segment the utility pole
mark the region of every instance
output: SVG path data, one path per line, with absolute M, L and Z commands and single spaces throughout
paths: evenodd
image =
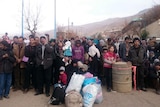
M 69 20 L 69 16 L 68 19 L 68 38 L 69 36 L 69 22 L 70 24 Z
M 56 20 L 56 0 L 54 0 L 54 36 L 55 40 L 57 36 L 56 31 L 57 33 Z
M 21 21 L 23 21 L 21 23 L 22 25 L 21 30 L 22 28 L 21 33 L 22 37 L 24 37 L 24 0 L 22 0 L 22 17 L 21 15 L 22 19 Z

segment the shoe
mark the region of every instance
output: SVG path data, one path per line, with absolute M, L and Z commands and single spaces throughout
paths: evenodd
M 14 87 L 13 91 L 17 91 L 19 89 L 15 88 Z
M 3 100 L 3 98 L 4 97 L 0 96 L 0 100 Z
M 46 93 L 46 97 L 49 97 L 51 95 L 48 93 Z
M 4 97 L 4 98 L 9 99 L 9 96 L 7 95 L 5 96 Z
M 34 94 L 36 96 L 44 93 L 42 92 L 38 92 Z
M 146 92 L 147 91 L 146 88 L 141 88 L 141 90 Z

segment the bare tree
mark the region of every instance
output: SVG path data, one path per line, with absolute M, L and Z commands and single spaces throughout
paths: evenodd
M 25 28 L 33 35 L 35 36 L 36 34 L 37 28 L 40 22 L 41 8 L 40 6 L 31 6 L 30 1 L 28 7 L 25 8 L 24 15 L 25 20 L 26 24 Z M 33 8 L 34 7 L 36 8 Z

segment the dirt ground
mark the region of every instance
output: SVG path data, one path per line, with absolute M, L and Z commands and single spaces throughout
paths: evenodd
M 94 106 L 92 107 L 160 107 L 160 95 L 155 94 L 155 90 L 153 89 L 148 89 L 148 91 L 147 92 L 139 91 L 134 91 L 134 90 L 128 93 L 119 93 L 114 91 L 109 93 L 105 91 L 107 90 L 103 87 L 103 93 L 104 99 L 102 103 L 100 104 L 94 104 Z M 47 97 L 43 94 L 38 96 L 34 96 L 34 90 L 30 90 L 27 94 L 23 94 L 23 92 L 22 91 L 18 91 L 14 92 L 11 89 L 10 95 L 10 99 L 4 99 L 0 101 L 0 107 L 64 107 L 66 106 L 62 105 L 57 106 L 49 105 L 47 103 L 50 97 Z

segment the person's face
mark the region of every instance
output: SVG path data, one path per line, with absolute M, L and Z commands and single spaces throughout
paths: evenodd
M 46 39 L 45 38 L 41 38 L 40 41 L 43 45 L 44 44 L 46 43 Z
M 24 42 L 23 38 L 18 38 L 18 42 L 19 44 L 23 44 Z
M 30 44 L 34 44 L 35 43 L 35 39 L 34 38 L 30 38 Z
M 135 47 L 139 47 L 140 46 L 140 42 L 141 41 L 138 40 L 134 41 L 134 45 Z
M 90 39 L 88 42 L 89 47 L 90 45 L 91 47 L 93 43 Z
M 78 47 L 81 45 L 78 43 L 75 45 Z
M 51 42 L 50 45 L 53 46 L 55 45 L 55 42 Z
M 2 44 L 0 44 L 0 49 L 4 49 L 4 45 Z
M 109 50 L 110 52 L 114 52 L 114 47 L 112 45 Z
M 108 52 L 106 51 L 108 50 L 103 50 L 104 53 Z
M 77 63 L 73 63 L 73 66 L 76 67 L 77 65 Z
M 13 38 L 13 41 L 16 43 L 18 43 L 18 38 Z
M 130 41 L 130 39 L 126 39 L 126 43 L 129 43 Z
M 158 65 L 156 66 L 155 67 L 156 70 L 160 70 L 160 65 Z
M 154 57 L 154 53 L 151 52 L 149 55 L 152 57 L 153 55 Z

